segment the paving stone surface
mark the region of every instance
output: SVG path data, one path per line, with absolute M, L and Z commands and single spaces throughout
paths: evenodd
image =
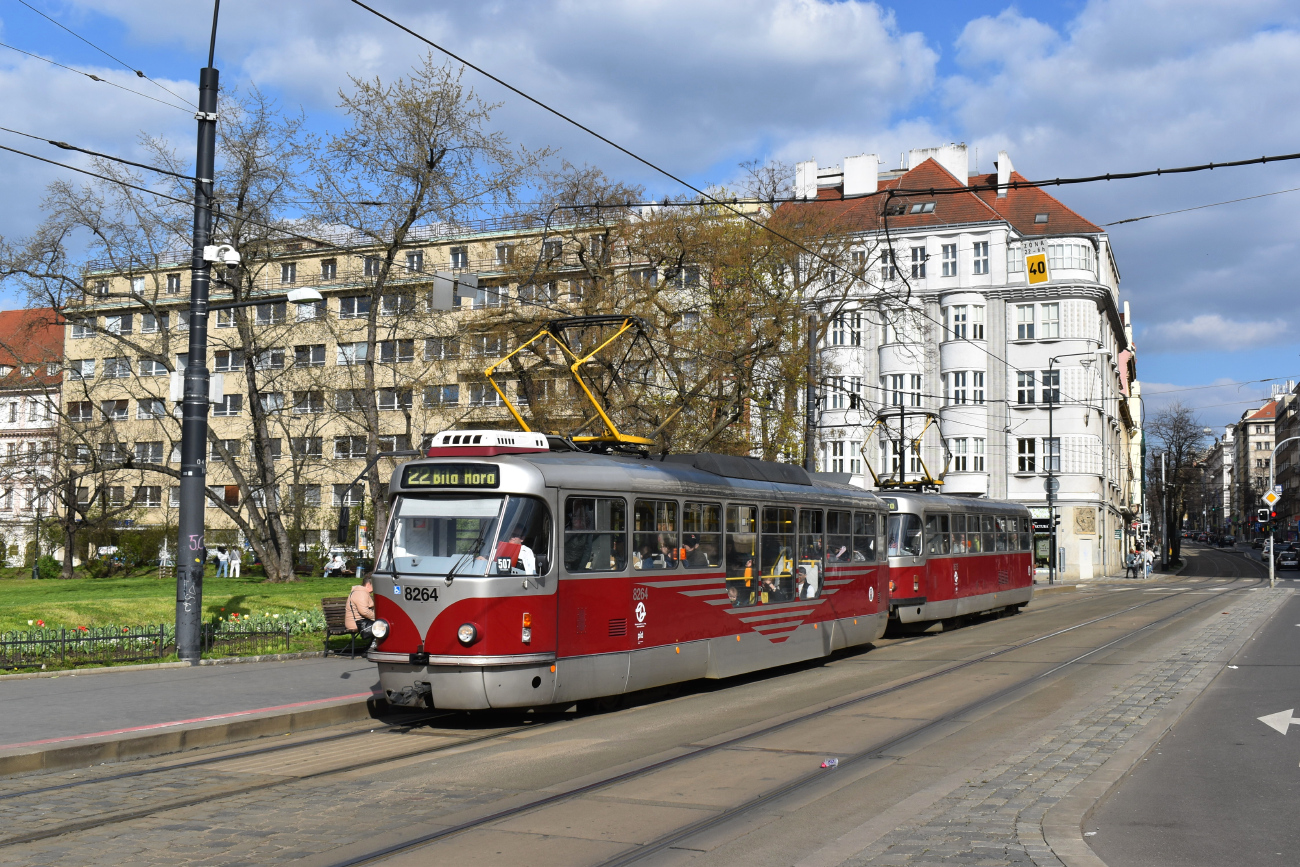
M 1204 629 L 1191 632 L 1154 664 L 1134 675 L 1084 711 L 1077 721 L 1056 728 L 937 802 L 914 822 L 887 834 L 855 856 L 843 862 L 844 867 L 930 867 L 937 865 L 1030 865 L 1037 867 L 1065 867 L 1046 841 L 1042 825 L 1045 813 L 1153 721 L 1164 707 L 1211 665 L 1225 648 L 1241 640 L 1260 614 L 1275 608 L 1290 594 L 1290 590 L 1264 588 L 1242 592 L 1226 609 L 1230 615 L 1210 621 Z

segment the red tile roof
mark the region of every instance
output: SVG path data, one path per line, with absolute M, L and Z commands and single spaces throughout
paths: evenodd
M 50 374 L 46 373 L 46 365 L 52 363 L 61 365 L 63 358 L 64 320 L 61 314 L 49 307 L 23 310 L 0 311 L 0 364 L 14 369 L 0 379 L 0 386 L 13 387 L 35 382 L 44 385 L 57 385 L 61 380 L 61 373 Z M 34 376 L 22 376 L 23 364 L 37 364 L 38 368 Z
M 1258 410 L 1248 415 L 1246 420 L 1257 420 L 1272 419 L 1276 417 L 1277 404 L 1277 400 L 1271 400 Z
M 909 205 L 934 202 L 933 212 L 890 216 L 888 222 L 890 230 L 905 230 L 928 227 L 941 228 L 955 224 L 1006 221 L 1023 235 L 1053 235 L 1077 233 L 1099 233 L 1103 229 L 1083 218 L 1040 188 L 1009 189 L 1005 198 L 997 198 L 996 174 L 976 176 L 962 182 L 931 157 L 904 174 L 881 182 L 878 189 L 910 191 L 893 196 L 878 195 L 843 199 L 838 189 L 820 189 L 816 201 L 782 204 L 777 213 L 786 219 L 813 214 L 846 231 L 884 231 L 881 215 L 887 201 Z M 977 191 L 932 195 L 926 191 L 964 187 L 988 187 Z M 1048 214 L 1047 223 L 1035 223 L 1037 214 Z M 1024 177 L 1013 171 L 1010 180 L 1026 182 Z

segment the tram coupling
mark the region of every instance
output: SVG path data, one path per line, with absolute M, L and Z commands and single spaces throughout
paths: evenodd
M 422 707 L 433 710 L 432 689 L 428 682 L 417 682 L 411 685 L 405 686 L 399 690 L 387 690 L 387 700 L 391 705 L 405 707 Z

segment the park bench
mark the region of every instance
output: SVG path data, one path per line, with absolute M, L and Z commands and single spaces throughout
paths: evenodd
M 350 637 L 349 652 L 351 657 L 355 657 L 357 631 L 348 629 L 345 625 L 345 616 L 348 597 L 326 597 L 321 599 L 321 604 L 326 626 L 324 641 L 324 651 L 327 656 L 329 652 L 329 641 L 331 637 L 346 635 Z

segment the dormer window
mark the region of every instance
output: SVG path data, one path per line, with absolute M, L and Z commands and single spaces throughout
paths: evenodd
M 910 214 L 922 214 L 933 213 L 935 209 L 935 202 L 926 202 L 913 204 L 910 209 Z
M 1034 222 L 1037 224 L 1046 224 L 1049 219 L 1049 213 L 1037 213 L 1035 215 Z

